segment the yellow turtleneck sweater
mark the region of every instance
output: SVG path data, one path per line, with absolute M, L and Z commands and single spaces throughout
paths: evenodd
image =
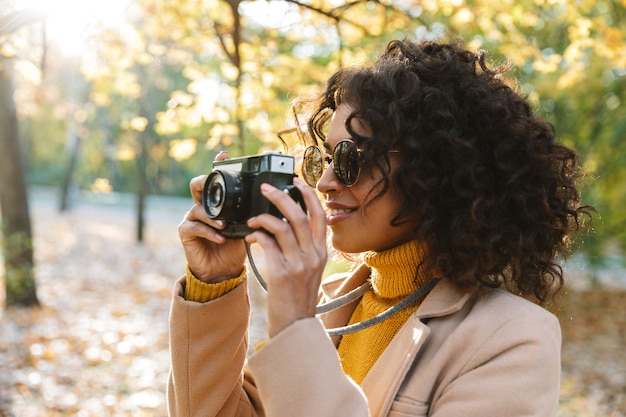
M 364 261 L 371 269 L 370 279 L 372 284 L 372 289 L 365 294 L 353 313 L 349 324 L 358 323 L 376 316 L 396 304 L 430 280 L 421 270 L 417 272 L 417 268 L 423 257 L 423 248 L 413 240 L 394 248 L 380 252 L 369 252 L 365 254 Z M 352 378 L 356 383 L 360 384 L 368 372 L 405 322 L 418 309 L 421 299 L 380 323 L 373 326 L 351 334 L 344 335 L 339 345 L 338 350 L 344 372 Z
M 188 265 L 186 267 L 186 279 L 184 293 L 184 298 L 189 301 L 204 303 L 218 298 L 227 293 L 243 282 L 246 275 L 246 268 L 245 265 L 241 273 L 238 277 L 233 278 L 217 283 L 205 283 L 194 276 Z

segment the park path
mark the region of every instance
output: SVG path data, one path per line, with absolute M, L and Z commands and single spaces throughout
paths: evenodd
M 30 203 L 33 228 L 38 294 L 42 307 L 38 309 L 16 309 L 0 312 L 0 407 L 10 408 L 14 415 L 21 417 L 50 416 L 166 416 L 165 391 L 169 366 L 168 335 L 168 318 L 173 282 L 184 273 L 185 259 L 177 236 L 177 226 L 192 203 L 188 198 L 149 197 L 146 215 L 145 240 L 141 245 L 135 242 L 136 228 L 133 195 L 83 193 L 76 195 L 70 211 L 59 213 L 56 190 L 34 187 L 31 191 Z M 250 284 L 253 305 L 251 341 L 260 342 L 265 336 L 264 296 L 255 281 Z

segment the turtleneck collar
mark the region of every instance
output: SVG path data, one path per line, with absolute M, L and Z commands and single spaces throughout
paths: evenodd
M 363 259 L 366 265 L 370 266 L 371 272 L 370 277 L 373 291 L 379 296 L 385 298 L 393 298 L 408 295 L 424 284 L 429 281 L 432 277 L 425 275 L 423 268 L 417 269 L 424 257 L 425 250 L 424 245 L 416 241 L 409 241 L 393 248 L 378 252 L 374 251 L 366 252 Z

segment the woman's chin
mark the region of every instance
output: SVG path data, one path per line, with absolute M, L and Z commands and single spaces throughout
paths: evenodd
M 334 249 L 340 252 L 348 254 L 355 254 L 365 251 L 357 246 L 353 236 L 351 240 L 349 237 L 344 238 L 333 233 L 331 239 L 332 245 Z

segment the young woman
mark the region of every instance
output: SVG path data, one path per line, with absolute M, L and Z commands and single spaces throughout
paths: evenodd
M 175 284 L 170 321 L 172 370 L 168 392 L 170 416 L 508 416 L 554 416 L 558 406 L 560 363 L 560 330 L 557 318 L 540 306 L 561 288 L 564 279 L 556 257 L 565 253 L 570 238 L 588 209 L 578 203 L 576 153 L 556 142 L 552 127 L 532 114 L 529 104 L 502 80 L 502 72 L 486 68 L 483 54 L 475 54 L 455 44 L 391 42 L 373 66 L 341 70 L 332 76 L 313 108 L 308 124 L 310 145 L 303 154 L 302 178 L 293 180 L 309 209 L 307 214 L 284 192 L 264 183 L 261 193 L 281 211 L 287 221 L 265 213 L 247 221 L 255 231 L 245 237 L 245 242 L 261 244 L 266 254 L 269 341 L 247 359 L 248 307 L 244 241 L 219 235 L 224 223 L 208 218 L 200 201 L 205 176 L 191 180 L 191 191 L 196 203 L 178 228 L 188 263 L 186 275 Z M 351 272 L 320 282 L 327 259 L 327 228 L 336 251 L 360 255 L 361 263 Z M 340 298 L 340 308 L 316 313 L 316 306 Z M 321 204 L 312 185 L 324 199 Z

